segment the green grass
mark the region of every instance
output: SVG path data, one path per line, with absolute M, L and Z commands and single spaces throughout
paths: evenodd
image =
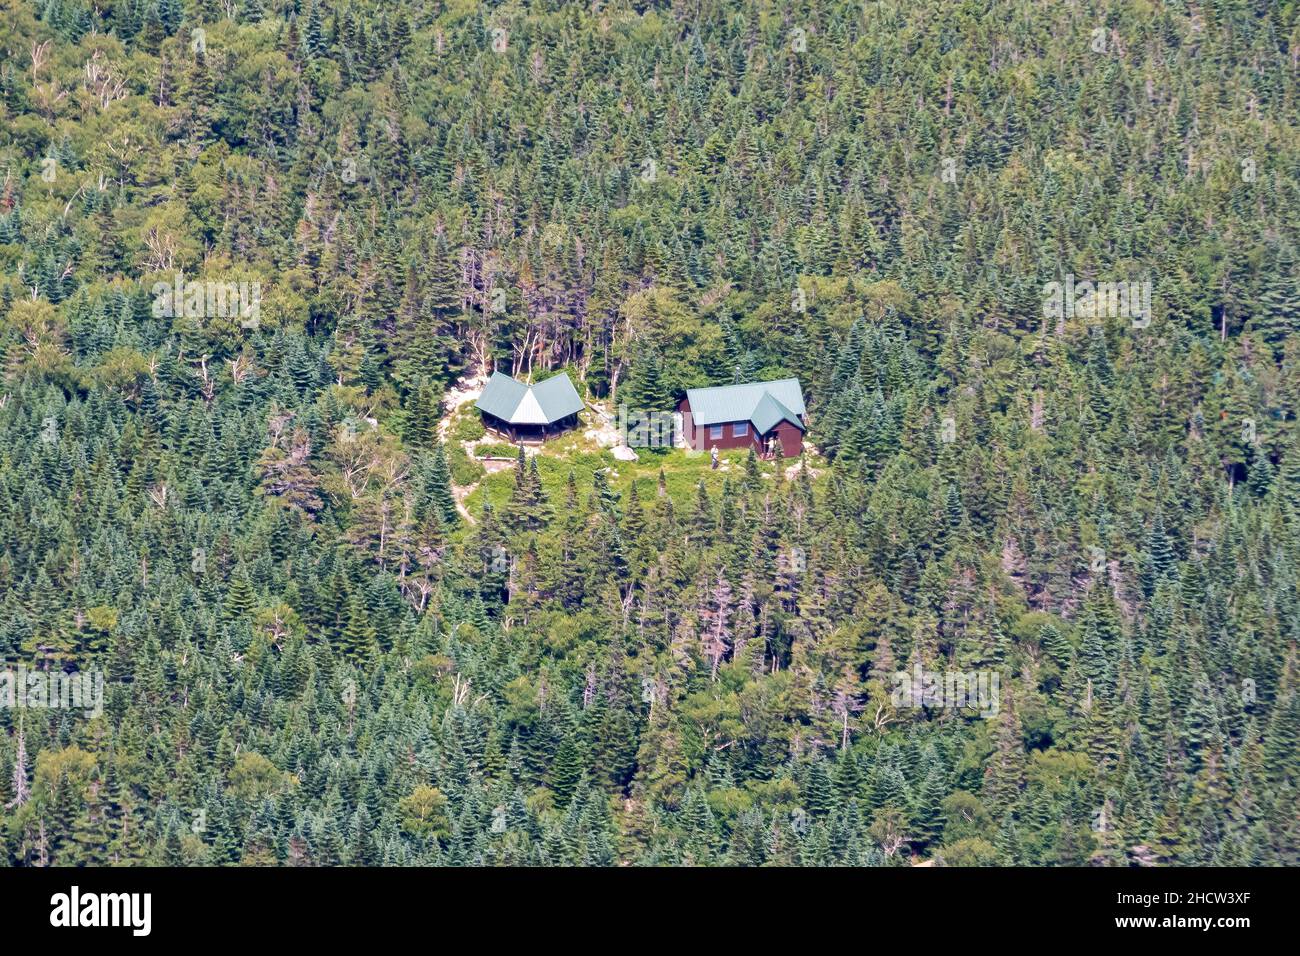
M 453 483 L 458 486 L 467 486 L 479 480 L 485 473 L 483 466 L 470 458 L 464 448 L 458 443 L 450 443 L 447 447 L 447 457 Z
M 711 495 L 716 497 L 728 477 L 735 483 L 742 478 L 746 454 L 744 450 L 720 452 L 720 460 L 731 463 L 728 471 L 712 471 L 708 453 L 690 454 L 680 449 L 653 453 L 642 450 L 637 462 L 619 462 L 606 450 L 575 449 L 572 442 L 558 439 L 547 444 L 538 458 L 538 470 L 552 507 L 563 506 L 568 473 L 573 471 L 580 496 L 585 500 L 593 486 L 593 472 L 602 468 L 613 469 L 608 475 L 611 487 L 626 501 L 634 481 L 638 486 L 638 494 L 645 505 L 656 498 L 660 467 L 664 470 L 667 493 L 679 509 L 693 502 L 697 484 L 702 478 Z M 484 498 L 499 510 L 508 500 L 514 483 L 514 469 L 510 468 L 487 476 L 465 503 L 471 514 L 481 514 Z M 764 474 L 774 474 L 778 466 L 768 462 L 759 462 Z M 789 459 L 779 466 L 789 467 Z
M 451 439 L 457 442 L 477 440 L 486 434 L 486 429 L 481 420 L 479 412 L 471 405 L 465 405 L 458 410 L 449 431 Z

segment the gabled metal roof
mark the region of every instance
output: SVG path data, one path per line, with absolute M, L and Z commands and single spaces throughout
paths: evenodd
M 528 390 L 526 385 L 501 372 L 494 372 L 482 392 L 476 404 L 479 409 L 505 421 L 510 421 L 523 396 Z
M 523 425 L 551 424 L 581 410 L 585 406 L 567 375 L 562 373 L 530 386 L 500 372 L 494 372 L 476 403 L 477 408 L 506 422 Z
M 806 410 L 801 388 L 797 377 L 780 380 L 687 390 L 687 399 L 695 424 L 702 425 L 741 421 L 750 421 L 761 435 L 782 421 L 787 420 L 801 429 L 805 427 L 800 417 Z
M 797 415 L 783 405 L 769 392 L 764 394 L 751 414 L 750 420 L 758 434 L 764 434 L 773 428 L 782 421 L 787 421 L 804 431 L 804 425 Z
M 582 410 L 585 404 L 578 394 L 567 374 L 561 373 L 532 386 L 531 391 L 546 418 L 547 423 L 553 422 Z

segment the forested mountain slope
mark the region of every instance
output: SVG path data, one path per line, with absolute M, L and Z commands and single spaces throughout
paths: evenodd
M 103 713 L 0 706 L 0 857 L 10 863 L 483 864 L 760 863 L 1295 864 L 1300 853 L 1300 579 L 1300 101 L 1300 11 L 1277 0 L 559 3 L 0 0 L 0 655 L 10 667 L 104 674 Z M 605 471 L 522 468 L 508 505 L 460 517 L 449 484 L 460 462 L 436 440 L 440 396 L 457 377 L 491 362 L 521 375 L 568 367 L 582 392 L 638 408 L 666 408 L 689 386 L 798 375 L 809 397 L 813 472 L 736 458 L 688 495 L 668 491 L 682 452 L 660 453 L 664 482 L 621 483 Z M 999 675 L 997 713 L 899 705 L 894 673 L 921 670 Z M 1150 281 L 1150 316 L 1044 316 L 1048 282 Z M 216 317 L 158 305 L 176 277 L 259 289 L 255 309 Z

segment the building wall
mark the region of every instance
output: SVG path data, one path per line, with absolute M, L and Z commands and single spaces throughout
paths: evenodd
M 710 430 L 711 426 L 695 424 L 687 399 L 683 398 L 679 403 L 678 410 L 682 413 L 684 437 L 692 448 L 707 451 L 715 446 L 721 450 L 752 447 L 761 451 L 754 437 L 752 427 L 748 428 L 749 435 L 734 436 L 734 423 L 723 424 L 723 436 L 716 438 L 712 437 Z
M 776 435 L 781 441 L 784 457 L 798 457 L 802 450 L 803 432 L 789 422 L 782 421 L 775 430 Z
M 549 425 L 515 425 L 481 410 L 481 417 L 485 427 L 507 437 L 513 442 L 540 442 L 557 435 L 577 425 L 579 420 L 576 414 L 564 417 Z

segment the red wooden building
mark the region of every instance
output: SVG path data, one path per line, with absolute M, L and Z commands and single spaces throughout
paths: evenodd
M 806 412 L 801 386 L 795 377 L 781 380 L 688 390 L 678 407 L 682 415 L 682 435 L 691 447 L 704 452 L 716 446 L 719 450 L 752 447 L 760 456 L 769 457 L 776 454 L 778 446 L 784 457 L 795 457 L 801 454 Z

